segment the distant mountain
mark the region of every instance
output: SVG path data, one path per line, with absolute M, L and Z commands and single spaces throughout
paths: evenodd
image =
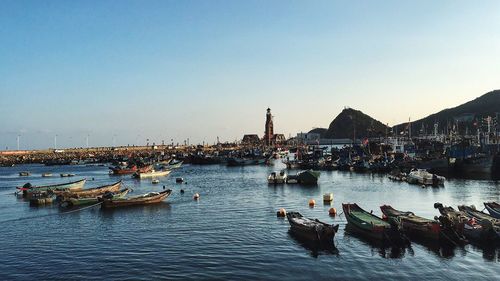
M 322 138 L 347 138 L 352 139 L 354 136 L 354 130 L 357 140 L 366 137 L 372 137 L 385 136 L 386 132 L 387 126 L 358 110 L 350 108 L 345 108 L 330 124 L 328 129 L 322 128 L 317 128 L 310 131 L 310 133 L 320 133 Z
M 429 134 L 433 132 L 434 128 L 434 124 L 438 124 L 438 132 L 440 133 L 447 129 L 451 129 L 453 126 L 458 124 L 458 128 L 461 133 L 465 133 L 466 128 L 470 131 L 483 124 L 482 119 L 488 116 L 495 117 L 500 111 L 500 90 L 494 90 L 483 95 L 473 100 L 453 108 L 443 110 L 422 119 L 411 122 L 411 127 L 412 135 L 416 135 L 421 133 L 425 133 Z M 399 133 L 408 130 L 408 123 L 403 123 L 393 127 L 393 131 Z

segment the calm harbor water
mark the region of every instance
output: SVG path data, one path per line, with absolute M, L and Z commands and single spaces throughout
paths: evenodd
M 13 196 L 14 188 L 27 182 L 38 184 L 69 181 L 55 176 L 61 173 L 76 173 L 72 180 L 83 178 L 95 179 L 86 183 L 87 188 L 113 182 L 121 177 L 109 176 L 107 167 L 63 166 L 48 167 L 35 165 L 0 168 L 0 250 L 0 280 L 90 280 L 95 279 L 144 280 L 173 279 L 326 280 L 390 279 L 405 280 L 425 279 L 442 280 L 497 280 L 500 273 L 500 250 L 468 245 L 462 248 L 445 249 L 414 243 L 409 248 L 399 251 L 384 249 L 345 232 L 345 216 L 328 217 L 329 206 L 322 204 L 322 195 L 331 191 L 334 195 L 333 206 L 341 213 L 341 202 L 356 202 L 380 216 L 379 205 L 389 204 L 399 209 L 410 210 L 419 215 L 432 218 L 439 213 L 433 207 L 434 201 L 455 207 L 459 204 L 473 204 L 481 210 L 483 201 L 500 201 L 500 183 L 491 181 L 449 180 L 444 188 L 423 188 L 389 180 L 383 175 L 361 174 L 346 172 L 322 172 L 318 186 L 306 187 L 295 185 L 268 186 L 266 179 L 268 173 L 281 167 L 278 163 L 276 167 L 254 166 L 245 167 L 205 166 L 185 165 L 155 186 L 148 180 L 138 181 L 124 175 L 125 186 L 134 188 L 134 194 L 161 190 L 163 185 L 175 191 L 167 201 L 156 205 L 104 211 L 97 207 L 63 215 L 56 206 L 44 207 L 30 207 L 28 203 Z M 313 247 L 298 240 L 288 233 L 288 221 L 276 217 L 276 211 L 282 207 L 290 211 L 294 210 L 330 223 L 341 224 L 335 240 L 337 249 Z M 25 170 L 32 171 L 31 177 L 19 177 L 18 173 Z M 313 197 L 317 203 L 315 208 L 308 208 L 308 201 Z M 175 177 L 183 177 L 187 184 L 175 184 Z M 41 173 L 53 172 L 54 178 L 42 178 Z M 201 196 L 200 201 L 193 201 L 192 196 L 197 191 Z M 181 194 L 181 188 L 187 192 Z

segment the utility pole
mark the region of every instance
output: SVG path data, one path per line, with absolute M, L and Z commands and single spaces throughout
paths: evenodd
M 20 135 L 17 135 L 17 150 L 20 150 Z

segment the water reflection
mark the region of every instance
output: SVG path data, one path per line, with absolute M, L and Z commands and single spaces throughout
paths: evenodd
M 317 258 L 320 254 L 329 255 L 339 255 L 339 251 L 336 247 L 333 241 L 325 243 L 314 242 L 303 238 L 295 234 L 290 230 L 289 229 L 288 234 L 296 243 L 304 248 L 308 251 L 309 251 L 311 256 L 315 258 Z
M 354 238 L 362 244 L 362 246 L 368 247 L 371 251 L 372 255 L 378 254 L 381 258 L 399 259 L 404 258 L 407 250 L 412 257 L 414 255 L 413 251 L 410 246 L 406 247 L 402 247 L 386 242 L 372 239 L 360 234 L 355 231 L 347 224 L 345 228 L 344 239 L 348 239 L 345 241 L 349 241 L 349 238 Z

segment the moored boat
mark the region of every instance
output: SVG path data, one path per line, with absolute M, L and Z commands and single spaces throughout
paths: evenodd
M 298 183 L 302 184 L 311 185 L 317 184 L 317 182 L 320 176 L 320 172 L 311 170 L 306 170 L 298 173 L 297 174 L 297 179 Z
M 406 235 L 421 240 L 443 241 L 455 243 L 462 243 L 465 239 L 452 228 L 448 227 L 437 220 L 432 220 L 417 216 L 412 212 L 405 212 L 397 210 L 388 205 L 384 205 L 380 207 L 383 214 L 388 218 L 389 222 L 397 224 Z
M 484 202 L 484 205 L 486 209 L 487 209 L 491 216 L 495 218 L 500 219 L 500 204 L 499 204 L 496 202 Z
M 355 203 L 350 203 L 344 204 L 343 202 L 342 206 L 349 228 L 349 230 L 364 236 L 367 238 L 383 242 L 388 242 L 397 246 L 403 246 L 409 243 L 408 239 L 403 235 L 401 233 L 397 227 L 370 213 L 364 210 Z
M 133 174 L 133 177 L 142 179 L 143 178 L 148 178 L 155 177 L 166 176 L 170 174 L 172 170 L 168 169 L 163 169 L 165 170 L 152 170 L 148 172 L 141 173 L 137 172 Z
M 17 187 L 18 190 L 23 191 L 31 191 L 29 190 L 44 191 L 52 190 L 61 191 L 75 191 L 83 189 L 83 187 L 86 181 L 86 179 L 76 181 L 67 183 L 55 184 L 40 186 L 34 186 L 28 183 L 26 184 L 22 187 Z
M 291 232 L 305 239 L 316 242 L 332 242 L 333 239 L 338 230 L 339 225 L 331 225 L 320 221 L 316 219 L 311 219 L 303 217 L 299 212 L 291 212 L 286 214 L 290 227 Z
M 30 172 L 26 171 L 21 171 L 23 172 L 19 172 L 19 176 L 29 176 L 32 174 Z
M 173 192 L 169 189 L 159 192 L 152 192 L 141 195 L 125 198 L 113 199 L 105 198 L 101 198 L 103 208 L 110 208 L 123 207 L 139 205 L 144 205 L 158 203 L 164 200 Z
M 430 173 L 423 169 L 418 169 L 410 172 L 407 176 L 407 182 L 411 184 L 430 185 L 435 186 L 444 185 L 445 179 L 445 177 L 439 176 L 435 174 Z
M 488 230 L 493 231 L 496 237 L 494 238 L 499 239 L 500 239 L 500 220 L 493 217 L 483 212 L 479 211 L 473 206 L 460 205 L 458 208 L 461 211 L 465 213 L 469 216 L 476 219 L 479 224 L 487 231 Z
M 44 173 L 43 172 L 42 177 L 52 177 L 52 173 Z
M 434 207 L 439 210 L 442 220 L 448 220 L 458 233 L 463 234 L 467 239 L 476 241 L 480 241 L 489 240 L 494 238 L 492 234 L 490 229 L 486 229 L 480 224 L 479 224 L 475 218 L 469 216 L 464 212 L 455 210 L 455 209 L 449 206 L 445 206 L 440 203 L 435 203 Z
M 73 191 L 65 191 L 67 190 L 61 191 L 54 191 L 54 193 L 61 196 L 61 197 L 68 198 L 72 197 L 74 198 L 97 197 L 97 196 L 105 194 L 107 192 L 116 192 L 120 190 L 122 183 L 121 179 L 120 181 L 110 184 L 97 187 L 93 188 Z
M 287 175 L 285 171 L 279 171 L 281 172 L 274 171 L 276 172 L 272 172 L 268 177 L 268 183 L 271 184 L 281 184 L 285 183 L 287 179 Z
M 60 206 L 64 208 L 69 208 L 75 206 L 82 206 L 96 204 L 98 203 L 100 198 L 98 197 L 93 197 L 75 198 L 69 197 L 71 198 L 66 198 L 61 201 Z M 112 199 L 119 199 L 124 197 L 129 193 L 130 189 L 126 188 L 115 193 L 115 192 L 108 191 L 101 196 Z

